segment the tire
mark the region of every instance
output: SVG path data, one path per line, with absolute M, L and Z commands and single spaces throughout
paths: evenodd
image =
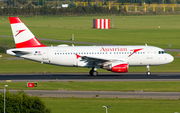
M 146 73 L 149 77 L 151 74 L 151 72 L 149 71 Z
M 98 76 L 98 72 L 97 71 L 93 71 L 92 74 L 92 76 Z

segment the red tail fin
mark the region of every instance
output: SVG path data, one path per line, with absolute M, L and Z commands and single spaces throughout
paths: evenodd
M 18 17 L 9 17 L 9 22 L 10 20 L 11 28 L 13 33 L 14 41 L 15 39 L 16 48 L 20 48 L 35 47 L 45 47 L 45 45 L 41 44 L 38 40 L 26 26 Z

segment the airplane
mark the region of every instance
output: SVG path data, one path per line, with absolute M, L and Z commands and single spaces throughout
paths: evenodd
M 138 46 L 120 46 L 122 45 L 116 46 L 69 46 L 64 44 L 56 46 L 49 46 L 44 45 L 38 41 L 38 40 L 33 34 L 20 19 L 21 18 L 15 17 L 9 17 L 9 19 L 14 39 L 16 47 L 17 48 L 9 49 L 6 52 L 7 54 L 22 58 L 39 62 L 49 64 L 55 65 L 64 66 L 83 67 L 92 68 L 89 73 L 89 74 L 93 76 L 97 76 L 98 74 L 97 69 L 101 68 L 112 72 L 120 73 L 124 73 L 128 72 L 129 66 L 146 66 L 147 70 L 147 75 L 151 75 L 150 68 L 150 66 L 157 65 L 161 65 L 171 63 L 174 59 L 174 57 L 167 53 L 162 49 L 158 47 L 152 46 L 148 46 L 147 44 Z

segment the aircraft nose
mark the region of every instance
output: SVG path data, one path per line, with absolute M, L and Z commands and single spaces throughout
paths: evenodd
M 167 58 L 168 63 L 171 63 L 174 59 L 174 57 L 173 56 L 169 54 Z

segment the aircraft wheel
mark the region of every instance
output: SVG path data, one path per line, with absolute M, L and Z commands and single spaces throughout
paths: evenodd
M 94 76 L 98 76 L 98 72 L 97 71 L 93 71 L 92 74 Z
M 146 73 L 149 77 L 151 74 L 151 72 L 149 71 Z
M 92 70 L 88 73 L 92 76 L 97 76 L 98 74 L 98 72 L 93 70 Z

